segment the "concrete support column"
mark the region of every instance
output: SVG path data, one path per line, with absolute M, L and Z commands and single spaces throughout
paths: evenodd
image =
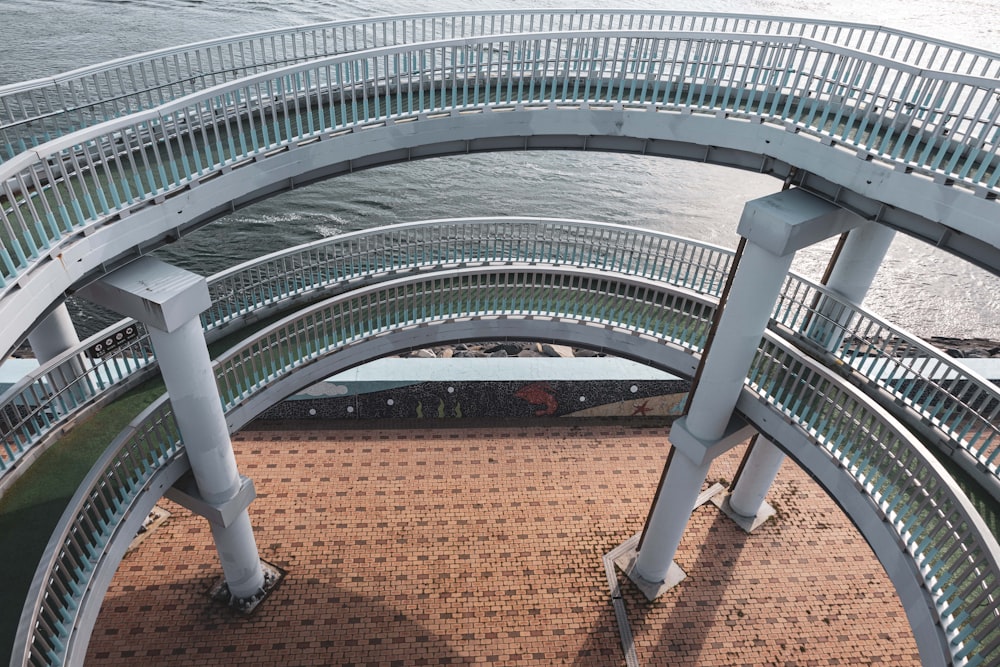
M 150 337 L 170 399 L 171 405 L 184 436 L 184 442 L 199 491 L 206 502 L 215 503 L 226 501 L 236 494 L 240 481 L 209 355 L 200 323 L 196 316 L 168 333 L 153 326 L 149 328 Z
M 32 330 L 28 335 L 28 341 L 33 353 L 40 364 L 43 364 L 61 353 L 78 345 L 80 341 L 67 308 L 65 304 L 61 304 Z
M 81 291 L 87 298 L 146 323 L 190 463 L 196 485 L 197 503 L 205 507 L 205 515 L 211 517 L 212 531 L 230 595 L 237 600 L 248 600 L 259 596 L 265 588 L 265 578 L 246 507 L 253 495 L 251 486 L 239 475 L 206 343 L 198 315 L 211 304 L 205 278 L 150 258 L 141 258 Z
M 748 370 L 759 345 L 784 279 L 790 267 L 795 252 L 778 255 L 752 241 L 746 243 L 729 293 L 718 321 L 715 336 L 708 353 L 704 356 L 697 384 L 689 401 L 688 414 L 684 417 L 686 430 L 701 441 L 711 442 L 721 438 L 729 422 Z
M 680 543 L 686 526 L 695 507 L 695 501 L 707 476 L 711 460 L 696 463 L 682 452 L 674 448 L 669 455 L 660 494 L 649 515 L 646 529 L 633 570 L 634 574 L 646 582 L 663 582 L 663 587 L 668 588 L 682 580 L 685 575 L 673 562 L 673 558 Z
M 874 222 L 869 222 L 850 231 L 829 275 L 826 286 L 854 304 L 860 305 L 864 300 L 887 252 L 895 236 L 895 231 L 888 227 Z
M 767 439 L 758 436 L 747 456 L 729 499 L 729 505 L 733 512 L 742 517 L 756 518 L 765 504 L 765 497 L 778 472 L 785 457 L 783 452 Z
M 150 325 L 150 337 L 182 436 L 200 497 L 208 504 L 219 506 L 237 498 L 242 486 L 209 355 L 198 313 L 193 317 L 169 333 Z M 264 576 L 247 509 L 242 509 L 229 525 L 210 522 L 219 557 L 230 592 L 235 598 L 249 598 L 259 593 L 264 587 Z
M 869 290 L 895 236 L 895 230 L 875 222 L 868 222 L 849 232 L 838 254 L 833 260 L 826 282 L 826 287 L 854 306 L 861 306 Z M 824 297 L 817 308 L 819 320 L 810 327 L 809 335 L 829 351 L 837 350 L 842 342 L 850 315 L 848 310 Z
M 860 305 L 866 296 L 895 234 L 891 228 L 868 221 L 848 232 L 839 252 L 832 261 L 825 286 L 853 305 Z M 773 508 L 765 502 L 766 495 L 776 476 L 785 457 L 783 452 L 768 440 L 758 437 L 747 455 L 731 493 L 721 503 L 722 509 L 749 533 L 775 513 Z M 810 335 L 819 341 L 830 351 L 836 350 L 842 342 L 851 311 L 825 297 L 816 308 L 821 318 L 810 331 Z
M 65 304 L 61 304 L 28 334 L 28 342 L 39 364 L 44 364 L 65 352 L 78 346 L 80 340 Z M 48 373 L 47 380 L 51 391 L 59 397 L 52 406 L 54 410 L 68 412 L 77 404 L 86 399 L 89 392 L 85 382 L 80 381 L 85 372 L 85 365 L 80 356 L 76 355 L 55 367 Z
M 652 508 L 634 568 L 635 573 L 646 581 L 667 581 L 670 565 L 711 462 L 730 426 L 733 410 L 785 276 L 795 253 L 779 256 L 750 241 L 745 245 L 708 354 L 703 357 L 698 383 L 689 399 L 689 413 L 674 423 L 670 438 L 675 450 L 683 452 L 678 456 L 672 454 L 661 494 Z M 682 461 L 676 473 L 671 469 Z M 727 438 L 725 448 L 732 446 Z
M 673 447 L 661 488 L 648 517 L 645 531 L 630 573 L 641 587 L 650 583 L 663 582 L 656 595 L 668 588 L 674 554 L 712 460 L 748 436 L 752 430 L 733 412 L 785 277 L 797 250 L 825 238 L 842 233 L 860 224 L 863 220 L 826 201 L 799 190 L 789 190 L 746 203 L 737 231 L 746 239 L 714 328 L 714 337 L 703 357 L 689 403 L 688 413 L 672 425 L 670 439 Z

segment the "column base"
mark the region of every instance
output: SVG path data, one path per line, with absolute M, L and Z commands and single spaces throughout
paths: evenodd
M 743 516 L 735 512 L 730 505 L 730 499 L 731 493 L 727 493 L 723 495 L 715 496 L 711 500 L 724 514 L 732 520 L 746 533 L 750 533 L 769 519 L 776 515 L 776 510 L 769 504 L 765 501 L 762 503 L 756 515 L 752 517 Z
M 256 594 L 247 598 L 236 598 L 231 594 L 224 575 L 219 578 L 209 591 L 209 597 L 214 601 L 229 607 L 244 616 L 250 616 L 263 601 L 276 590 L 286 574 L 284 570 L 261 559 L 261 565 L 264 575 L 264 584 L 262 589 Z
M 646 597 L 651 602 L 686 578 L 686 573 L 672 560 L 664 580 L 659 582 L 652 582 L 643 578 L 635 571 L 634 567 L 638 554 L 637 547 L 642 533 L 637 533 L 604 556 L 605 559 L 611 559 L 614 563 L 636 586 Z M 698 495 L 693 509 L 700 507 L 710 500 L 714 501 L 715 497 L 725 489 L 721 484 L 715 483 Z
M 639 533 L 615 550 L 624 549 L 614 557 L 614 563 L 632 582 L 645 596 L 649 601 L 653 601 L 685 579 L 687 575 L 675 562 L 671 562 L 665 580 L 658 582 L 652 582 L 643 578 L 634 568 L 638 555 L 636 548 L 638 543 Z

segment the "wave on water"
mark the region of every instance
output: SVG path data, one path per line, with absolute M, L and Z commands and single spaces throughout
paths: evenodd
M 745 201 L 779 190 L 781 182 L 755 174 L 689 162 L 608 153 L 558 152 L 521 153 L 511 152 L 437 158 L 361 171 L 276 196 L 223 218 L 157 252 L 204 275 L 274 250 L 349 230 L 434 218 L 504 215 L 531 215 L 588 219 L 645 227 L 730 247 L 737 243 L 735 230 Z M 379 15 L 469 10 L 468 0 L 136 0 L 9 0 L 3 6 L 0 84 L 45 76 L 125 55 L 239 33 L 330 20 Z M 917 333 L 1000 338 L 1000 279 L 969 265 L 957 266 L 954 258 L 913 239 L 896 238 L 866 306 Z M 885 25 L 995 49 L 995 25 L 1000 25 L 1000 6 L 990 0 L 970 0 L 961 12 L 944 0 L 898 0 L 825 2 L 784 0 L 705 0 L 697 10 L 794 15 Z M 619 8 L 691 11 L 690 3 L 679 0 L 617 0 Z M 810 277 L 825 265 L 830 251 L 824 246 L 803 250 L 797 264 Z M 505 9 L 534 9 L 536 0 L 504 0 Z M 577 0 L 550 0 L 548 7 L 578 8 Z M 44 26 L 45 39 L 39 39 L 39 26 Z

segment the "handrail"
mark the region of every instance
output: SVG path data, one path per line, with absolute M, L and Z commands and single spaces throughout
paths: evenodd
M 731 35 L 622 31 L 469 38 L 422 45 L 383 48 L 296 65 L 230 83 L 56 139 L 0 164 L 0 287 L 5 295 L 16 278 L 73 241 L 76 232 L 126 215 L 216 175 L 291 148 L 362 127 L 432 117 L 431 112 L 466 111 L 548 104 L 604 103 L 651 111 L 713 110 L 788 127 L 913 172 L 988 194 L 999 191 L 1000 83 L 968 75 L 946 76 L 798 37 L 769 37 L 764 41 L 744 36 L 723 49 Z
M 948 472 L 903 426 L 871 404 L 870 400 L 782 339 L 766 333 L 746 378 L 746 387 L 758 400 L 796 424 L 853 479 L 858 489 L 868 495 L 880 519 L 894 528 L 898 548 L 911 557 L 939 617 L 938 633 L 943 633 L 952 664 L 970 666 L 995 664 L 1000 658 L 1000 547 L 984 522 Z
M 713 309 L 701 296 L 651 281 L 566 268 L 517 266 L 498 270 L 471 268 L 397 279 L 336 296 L 278 322 L 224 353 L 214 365 L 224 407 L 230 415 L 266 389 L 326 358 L 344 358 L 347 364 L 363 361 L 365 354 L 347 352 L 365 345 L 384 353 L 394 347 L 385 338 L 459 321 L 466 332 L 487 317 L 481 336 L 489 337 L 495 318 L 510 319 L 553 332 L 551 325 L 590 327 L 605 347 L 628 357 L 635 338 L 697 354 L 706 338 Z M 747 379 L 747 387 L 778 412 L 802 425 L 802 434 L 837 458 L 856 483 L 855 490 L 867 494 L 896 534 L 898 545 L 912 558 L 933 603 L 943 641 L 956 665 L 991 664 L 1000 658 L 997 622 L 1000 604 L 995 592 L 1000 579 L 1000 547 L 948 474 L 919 443 L 865 398 L 780 340 L 766 335 Z M 150 478 L 167 463 L 170 448 L 177 452 L 175 427 L 166 425 L 166 403 L 160 402 L 122 438 L 99 467 L 95 467 L 63 518 L 38 569 L 21 619 L 13 664 L 57 664 L 74 643 L 89 639 L 72 633 L 83 610 L 79 603 L 84 593 L 101 598 L 104 590 L 91 583 L 101 567 L 118 567 L 105 559 L 117 522 L 142 493 L 163 493 L 146 490 Z M 143 442 L 139 461 L 132 458 L 137 439 Z
M 342 20 L 236 35 L 129 56 L 30 81 L 0 87 L 0 161 L 64 133 L 147 108 L 244 76 L 302 61 L 381 46 L 421 42 L 438 38 L 540 32 L 606 29 L 674 30 L 767 35 L 795 35 L 887 56 L 929 70 L 1000 77 L 1000 59 L 996 54 L 884 27 L 773 16 L 730 14 L 589 10 L 562 10 L 414 14 Z
M 157 369 L 148 334 L 141 323 L 125 319 L 97 333 L 29 372 L 0 395 L 0 496 L 37 455 L 71 424 L 101 405 L 115 398 Z M 112 353 L 93 360 L 87 352 L 109 340 Z
M 711 294 L 719 293 L 731 262 L 731 252 L 712 245 L 657 232 L 616 225 L 573 220 L 510 217 L 436 220 L 395 225 L 323 239 L 254 259 L 216 274 L 208 280 L 212 304 L 201 319 L 209 340 L 224 335 L 229 325 L 248 317 L 258 318 L 375 280 L 382 280 L 399 272 L 427 271 L 453 266 L 537 262 L 613 271 L 657 280 Z M 144 327 L 125 318 L 30 372 L 0 397 L 0 490 L 14 479 L 12 473 L 29 453 L 41 446 L 89 408 L 141 380 L 138 370 L 155 370 L 155 359 Z M 110 338 L 109 353 L 93 360 L 83 357 L 83 352 Z
M 133 506 L 159 472 L 182 452 L 181 438 L 168 401 L 165 395 L 149 406 L 116 437 L 93 467 L 70 501 L 41 558 L 24 605 L 10 665 L 64 665 L 67 651 L 67 640 L 80 620 L 77 614 L 86 597 L 94 592 L 87 584 L 93 582 L 112 547 L 113 538 L 119 534 L 120 524 L 131 514 Z M 131 540 L 135 533 L 123 539 Z
M 714 298 L 719 295 L 733 258 L 730 250 L 651 230 L 576 220 L 514 217 L 435 220 L 395 225 L 323 239 L 254 259 L 216 274 L 208 281 L 212 304 L 201 318 L 207 337 L 212 341 L 246 318 L 257 319 L 361 285 L 419 271 L 513 263 L 540 263 L 588 268 L 651 279 Z M 959 463 L 988 492 L 1000 502 L 1000 426 L 1000 389 L 914 335 L 846 302 L 822 286 L 789 275 L 778 298 L 769 328 L 788 333 L 795 344 L 830 364 L 834 361 L 869 391 L 878 399 L 908 424 L 924 427 L 925 436 Z M 50 438 L 108 392 L 120 392 L 142 377 L 135 372 L 156 368 L 151 347 L 140 324 L 124 319 L 35 370 L 0 396 L 0 442 L 5 449 L 0 460 L 0 489 L 11 481 L 11 472 L 27 454 Z M 71 365 L 87 348 L 132 326 L 138 329 L 112 356 Z
M 732 260 L 732 252 L 722 247 L 662 232 L 608 223 L 570 219 L 509 216 L 427 220 L 347 233 L 249 260 L 215 275 L 210 282 L 212 305 L 202 318 L 206 331 L 217 329 L 265 305 L 323 287 L 352 284 L 382 275 L 425 269 L 508 262 L 540 262 L 612 271 L 657 280 L 711 294 L 720 292 Z
M 952 456 L 974 480 L 1000 503 L 1000 389 L 994 384 L 910 332 L 897 327 L 854 305 L 824 287 L 791 275 L 786 280 L 778 299 L 769 329 L 791 333 L 794 344 L 819 359 L 827 359 L 829 366 L 861 387 L 907 423 L 917 427 L 943 452 Z

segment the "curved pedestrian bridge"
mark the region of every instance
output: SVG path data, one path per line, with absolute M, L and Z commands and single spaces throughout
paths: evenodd
M 909 232 L 988 268 L 1000 265 L 995 215 L 999 179 L 996 56 L 878 28 L 753 17 L 672 14 L 527 12 L 405 17 L 326 25 L 177 49 L 0 90 L 5 115 L 0 124 L 12 155 L 0 167 L 0 343 L 7 352 L 52 301 L 31 296 L 42 290 L 52 298 L 217 216 L 283 189 L 378 164 L 472 151 L 527 149 L 615 150 L 698 160 L 760 171 L 847 207 L 872 220 Z
M 0 90 L 0 131 L 8 147 L 0 175 L 0 340 L 6 352 L 41 322 L 65 296 L 156 247 L 241 206 L 290 187 L 380 164 L 465 152 L 522 149 L 611 150 L 699 160 L 771 174 L 792 193 L 773 202 L 796 202 L 802 223 L 781 221 L 760 203 L 740 223 L 747 242 L 734 256 L 696 245 L 662 253 L 639 234 L 620 247 L 615 232 L 577 224 L 573 231 L 598 229 L 585 246 L 533 237 L 534 251 L 518 245 L 501 267 L 502 243 L 473 268 L 464 253 L 394 257 L 397 246 L 354 247 L 343 259 L 354 270 L 326 276 L 308 261 L 283 270 L 284 296 L 251 298 L 223 280 L 214 286 L 235 298 L 230 311 L 203 321 L 209 330 L 317 288 L 356 288 L 298 312 L 222 356 L 215 371 L 231 430 L 283 396 L 340 369 L 406 348 L 465 338 L 560 339 L 697 377 L 691 406 L 671 451 L 715 453 L 729 441 L 706 422 L 714 392 L 697 388 L 717 385 L 728 345 L 704 350 L 705 340 L 734 335 L 741 272 L 829 235 L 866 225 L 902 230 L 997 273 L 1000 262 L 997 228 L 998 56 L 878 28 L 756 17 L 656 13 L 488 12 L 384 18 L 272 32 L 163 51 Z M 1000 659 L 996 586 L 1000 548 L 966 498 L 914 434 L 943 443 L 988 489 L 996 479 L 995 389 L 831 290 L 792 278 L 776 286 L 777 302 L 765 303 L 761 333 L 722 413 L 752 425 L 816 476 L 862 530 L 897 587 L 927 664 L 990 664 Z M 118 438 L 76 496 L 44 556 L 23 616 L 15 664 L 78 662 L 108 581 L 145 512 L 191 464 L 169 402 L 160 401 Z M 20 390 L 38 394 L 5 439 L 11 465 L 80 407 L 94 406 L 103 382 L 118 382 L 110 370 L 80 373 L 72 349 L 43 367 L 47 390 L 30 378 Z M 655 513 L 649 519 L 655 545 L 675 528 Z M 751 213 L 774 217 L 761 231 Z
M 587 221 L 525 218 L 488 218 L 457 220 L 437 220 L 379 228 L 325 239 L 246 262 L 209 279 L 212 306 L 201 316 L 206 338 L 213 340 L 243 326 L 313 302 L 321 298 L 402 275 L 470 266 L 488 267 L 543 264 L 613 272 L 690 290 L 706 299 L 707 319 L 711 318 L 734 260 L 731 250 L 657 232 Z M 965 468 L 991 496 L 1000 501 L 1000 432 L 993 423 L 1000 398 L 995 386 L 915 336 L 897 328 L 817 284 L 790 275 L 772 314 L 769 329 L 812 354 L 818 363 L 854 379 L 868 394 Z M 142 323 L 125 319 L 45 363 L 0 397 L 0 419 L 6 447 L 0 460 L 0 489 L 8 486 L 34 454 L 88 410 L 142 380 L 155 370 L 155 357 Z M 103 344 L 117 352 L 92 359 L 86 353 Z M 843 340 L 831 351 L 826 344 L 835 331 Z M 133 330 L 125 345 L 114 340 Z
M 204 317 L 208 331 L 220 330 L 248 316 L 260 316 L 277 307 L 296 308 L 334 290 L 344 294 L 303 310 L 224 355 L 216 372 L 233 430 L 281 398 L 328 375 L 393 351 L 475 337 L 548 338 L 640 359 L 657 367 L 692 375 L 733 257 L 729 251 L 648 231 L 575 221 L 493 219 L 431 222 L 356 233 L 279 253 L 231 270 L 211 281 L 215 301 Z M 878 552 L 884 535 L 864 533 L 886 563 L 906 552 L 936 575 L 929 580 L 912 564 L 910 578 L 893 578 L 898 588 L 915 591 L 930 611 L 945 565 L 923 551 L 955 553 L 949 543 L 959 539 L 964 550 L 978 535 L 986 544 L 977 552 L 991 560 L 991 537 L 954 483 L 924 448 L 870 398 L 842 386 L 821 360 L 803 355 L 787 340 L 798 322 L 798 347 L 816 349 L 817 341 L 804 326 L 816 327 L 818 296 L 834 296 L 794 278 L 784 288 L 786 322 L 773 319 L 747 383 L 740 407 L 764 432 L 775 411 L 796 426 L 794 434 L 775 439 L 803 464 L 821 453 L 825 460 L 807 464 L 846 509 L 858 502 L 837 491 L 837 478 L 849 469 L 855 482 L 852 491 L 878 507 L 879 524 L 896 527 L 891 548 Z M 183 446 L 168 403 L 161 400 L 110 448 L 79 493 L 75 511 L 67 513 L 30 599 L 44 600 L 35 617 L 66 619 L 50 628 L 57 637 L 74 627 L 86 637 L 89 605 L 100 605 L 101 589 L 93 583 L 108 581 L 134 531 L 131 522 L 141 519 L 186 468 Z M 958 512 L 965 530 L 944 532 L 915 552 L 914 513 L 918 511 L 924 530 L 933 528 L 925 505 L 911 495 L 933 490 L 933 502 Z M 103 388 L 85 382 L 93 370 L 50 398 L 49 415 L 67 409 L 74 394 L 96 400 Z M 947 580 L 971 576 L 988 590 L 991 578 L 980 575 L 984 561 L 971 556 L 968 571 L 947 571 Z M 857 311 L 850 328 L 855 332 L 870 330 L 872 317 Z M 108 366 L 148 368 L 116 356 L 107 360 Z M 45 365 L 39 378 L 67 365 L 62 357 Z M 852 518 L 863 527 L 872 508 L 855 508 Z M 841 360 L 865 342 L 859 338 L 838 350 Z M 810 309 L 813 316 L 789 320 L 787 312 Z M 42 646 L 66 641 L 35 635 Z M 938 593 L 937 608 L 955 601 Z M 886 355 L 880 364 L 904 363 Z M 92 565 L 70 568 L 82 558 Z M 837 414 L 821 407 L 825 402 L 837 408 Z M 53 593 L 77 590 L 81 597 Z M 149 345 L 139 338 L 132 351 Z M 70 656 L 80 649 L 65 644 Z

